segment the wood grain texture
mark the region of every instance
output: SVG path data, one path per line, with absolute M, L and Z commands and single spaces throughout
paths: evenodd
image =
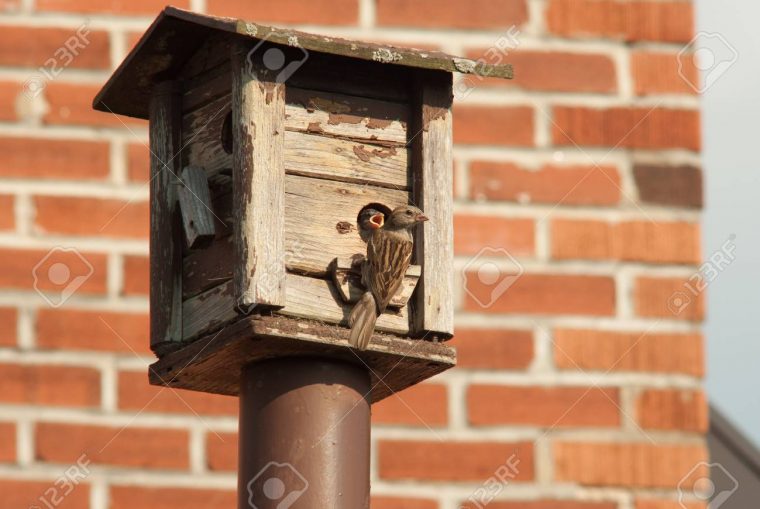
M 285 175 L 285 215 L 283 260 L 288 270 L 320 277 L 328 277 L 331 263 L 335 257 L 348 259 L 357 254 L 362 255 L 366 253 L 366 246 L 356 229 L 356 219 L 359 212 L 366 204 L 378 202 L 386 204 L 391 208 L 409 203 L 409 192 L 371 186 L 337 182 L 295 175 Z M 184 296 L 187 298 L 227 280 L 234 265 L 234 247 L 232 239 L 218 238 L 208 248 L 188 253 L 184 260 Z M 229 209 L 230 194 L 222 192 L 213 202 L 216 213 L 224 218 L 229 217 L 223 212 Z M 232 214 L 229 218 L 232 224 L 238 219 Z M 217 231 L 225 228 L 217 222 Z
M 339 258 L 334 260 L 331 269 L 332 281 L 339 293 L 343 302 L 355 304 L 363 294 L 367 291 L 362 282 L 361 264 L 365 261 L 361 255 L 353 259 Z M 406 306 L 416 287 L 421 274 L 421 267 L 417 265 L 410 265 L 400 288 L 391 299 L 388 306 L 392 308 L 400 308 Z
M 300 131 L 326 134 L 341 137 L 403 145 L 407 142 L 407 124 L 409 115 L 408 106 L 403 104 L 344 94 L 304 89 L 288 86 L 286 94 L 287 105 L 286 110 L 286 129 Z
M 317 176 L 350 182 L 369 183 L 404 189 L 408 188 L 409 151 L 405 146 L 407 133 L 404 107 L 397 104 L 313 91 L 299 90 L 289 94 L 294 102 L 285 106 L 285 124 L 284 161 L 286 171 L 297 174 Z M 210 175 L 232 167 L 232 156 L 223 148 L 222 133 L 225 119 L 231 107 L 227 96 L 216 99 L 198 110 L 185 115 L 183 122 L 184 163 L 203 167 Z M 314 109 L 318 104 L 322 109 Z M 361 116 L 365 111 L 369 116 Z
M 285 303 L 284 224 L 285 207 L 284 192 L 285 169 L 283 155 L 284 143 L 285 85 L 274 81 L 270 70 L 256 59 L 248 63 L 246 58 L 250 45 L 242 43 L 235 44 L 231 52 L 233 65 L 232 124 L 234 145 L 233 162 L 233 210 L 235 215 L 234 230 L 236 254 L 234 268 L 235 296 L 241 305 L 260 305 L 281 308 Z
M 178 188 L 178 197 L 187 248 L 192 249 L 205 248 L 215 239 L 215 218 L 212 208 L 210 191 L 205 171 L 201 167 L 193 166 L 186 166 L 180 175 L 182 184 Z
M 347 318 L 352 306 L 343 301 L 331 281 L 288 273 L 286 277 L 287 294 L 285 307 L 275 312 L 281 315 L 343 325 L 347 325 Z M 243 307 L 237 302 L 232 282 L 226 282 L 191 298 L 183 303 L 183 315 L 185 319 L 183 325 L 184 341 L 189 341 L 201 335 L 217 330 L 238 319 L 241 312 L 246 315 L 251 309 Z M 405 308 L 398 311 L 389 310 L 378 319 L 377 330 L 404 335 L 409 332 L 409 320 Z
M 419 70 L 416 82 L 417 96 L 414 109 L 415 128 L 412 149 L 413 153 L 414 191 L 415 201 L 430 219 L 417 232 L 415 244 L 415 263 L 422 265 L 423 272 L 413 304 L 414 330 L 417 335 L 429 334 L 442 339 L 449 339 L 453 334 L 454 305 L 453 300 L 453 230 L 452 195 L 453 178 L 451 105 L 452 101 L 452 76 L 448 73 Z
M 404 339 L 376 332 L 366 351 L 353 351 L 348 344 L 348 328 L 274 315 L 242 317 L 222 330 L 208 334 L 179 350 L 168 354 L 149 367 L 150 384 L 235 396 L 239 394 L 240 371 L 242 367 L 258 360 L 287 356 L 314 357 L 328 357 L 368 366 L 372 377 L 372 390 L 370 397 L 373 403 L 455 366 L 456 351 L 446 344 Z
M 179 215 L 177 196 L 180 141 L 181 98 L 177 84 L 173 82 L 166 82 L 155 87 L 150 103 L 150 122 L 149 131 L 151 180 L 150 185 L 151 220 L 150 231 L 150 342 L 152 350 L 158 354 L 171 348 L 172 343 L 182 341 L 182 285 L 181 262 L 182 228 Z

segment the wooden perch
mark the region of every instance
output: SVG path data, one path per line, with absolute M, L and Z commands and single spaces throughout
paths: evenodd
M 202 248 L 209 246 L 215 237 L 214 215 L 211 208 L 211 202 L 210 191 L 206 174 L 204 170 L 197 166 L 187 166 L 182 170 L 181 177 L 182 184 L 179 186 L 178 197 L 187 246 L 191 249 Z
M 331 270 L 333 281 L 343 301 L 347 303 L 356 303 L 366 290 L 362 282 L 361 267 L 365 257 L 357 256 L 352 259 L 337 258 L 332 262 Z M 421 273 L 421 267 L 417 265 L 411 265 L 407 270 L 402 286 L 390 301 L 389 308 L 402 308 L 407 304 L 419 280 Z

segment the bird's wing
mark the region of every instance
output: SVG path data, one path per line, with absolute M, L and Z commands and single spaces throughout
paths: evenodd
M 412 240 L 379 229 L 371 238 L 367 247 L 367 258 L 368 268 L 366 276 L 367 289 L 372 292 L 376 300 L 379 314 L 383 312 L 401 285 L 412 258 L 413 244 Z

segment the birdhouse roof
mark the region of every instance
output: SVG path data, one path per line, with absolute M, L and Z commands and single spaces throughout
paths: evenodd
M 277 44 L 299 47 L 307 51 L 357 59 L 395 67 L 418 68 L 480 75 L 490 77 L 512 78 L 512 67 L 508 64 L 493 65 L 453 56 L 440 52 L 397 47 L 316 35 L 293 30 L 277 28 L 235 18 L 209 16 L 167 6 L 157 17 L 135 46 L 94 99 L 93 107 L 97 110 L 146 119 L 148 115 L 148 104 L 152 88 L 157 82 L 170 80 L 179 73 L 208 38 L 215 35 L 227 35 L 231 38 L 246 37 L 255 40 L 265 40 Z

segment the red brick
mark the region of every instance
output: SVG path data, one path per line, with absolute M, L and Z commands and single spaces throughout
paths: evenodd
M 78 197 L 38 196 L 33 199 L 37 210 L 35 225 L 44 232 L 71 235 L 140 238 L 147 238 L 149 230 L 149 203 L 145 201 L 137 201 Z
M 150 273 L 149 258 L 140 256 L 124 256 L 124 284 L 123 293 L 126 295 L 149 295 L 149 279 Z
M 682 444 L 667 444 L 657 445 L 645 443 L 557 442 L 553 445 L 555 481 L 564 482 L 576 482 L 585 486 L 615 486 L 645 488 L 676 488 L 687 473 L 700 463 L 707 460 L 707 451 L 702 445 Z M 705 469 L 705 477 L 709 473 Z
M 414 2 L 409 2 L 402 0 L 377 0 L 377 24 L 383 26 L 405 26 L 417 28 L 463 28 L 467 29 L 504 28 L 525 23 L 528 19 L 528 8 L 525 0 L 472 0 L 468 2 L 463 2 L 456 0 L 418 0 Z
M 455 214 L 454 219 L 454 253 L 460 255 L 476 255 L 485 247 L 505 249 L 514 255 L 533 255 L 535 250 L 535 241 L 534 223 L 533 219 L 509 218 Z
M 615 314 L 615 284 L 613 278 L 606 276 L 592 276 L 541 274 L 523 274 L 504 293 L 499 294 L 498 281 L 494 284 L 487 284 L 481 281 L 477 272 L 468 272 L 466 275 L 465 310 L 496 313 L 561 314 L 571 314 L 601 316 L 610 316 Z
M 40 348 L 51 349 L 63 349 L 104 351 L 149 353 L 149 318 L 147 314 L 76 310 L 67 309 L 63 310 L 41 309 L 37 317 L 37 343 Z
M 518 49 L 507 53 L 496 51 L 491 47 L 468 51 L 467 57 L 480 62 L 492 64 L 511 63 L 517 71 L 513 79 L 468 77 L 465 82 L 472 86 L 516 87 L 526 90 L 548 92 L 603 93 L 614 93 L 617 89 L 617 78 L 614 62 L 610 56 L 602 54 L 564 52 L 558 51 L 538 51 Z
M 238 445 L 237 433 L 218 433 L 208 432 L 206 435 L 206 455 L 208 468 L 213 471 L 233 471 L 237 471 Z
M 487 106 L 454 106 L 453 118 L 454 142 L 458 144 L 472 144 L 510 146 L 534 146 L 534 111 L 531 107 Z
M 531 481 L 534 477 L 533 444 L 528 442 L 510 443 L 482 442 L 433 442 L 390 440 L 380 440 L 378 446 L 379 478 L 388 480 L 472 481 L 483 482 L 489 478 L 514 455 L 515 459 L 510 464 L 518 463 L 515 481 Z
M 100 142 L 30 138 L 16 138 L 0 137 L 0 176 L 22 178 L 48 178 L 70 180 L 82 179 L 95 180 L 104 180 L 109 174 L 109 147 L 107 142 Z
M 702 280 L 695 278 L 688 279 L 670 278 L 638 277 L 635 282 L 635 312 L 637 316 L 653 318 L 662 318 L 697 321 L 704 320 L 704 292 L 699 292 L 699 285 L 705 284 Z M 687 284 L 697 291 L 697 296 L 689 290 Z
M 19 119 L 16 108 L 16 104 L 19 94 L 23 92 L 22 84 L 17 82 L 8 82 L 2 81 L 0 84 L 0 120 L 7 121 L 15 121 Z
M 691 166 L 646 165 L 640 164 L 633 167 L 634 178 L 640 201 L 646 203 L 669 206 L 699 208 L 703 207 L 703 183 L 702 172 L 699 168 Z
M 54 303 L 58 303 L 65 288 L 73 289 L 80 282 L 75 277 L 86 277 L 80 286 L 76 288 L 75 293 L 94 294 L 101 294 L 105 292 L 107 267 L 105 255 L 93 253 L 78 252 L 70 248 L 54 248 L 49 251 L 37 250 L 0 250 L 0 265 L 3 269 L 0 273 L 0 287 L 30 290 L 37 288 L 44 290 Z M 58 264 L 66 266 L 69 270 L 70 278 L 61 284 L 55 277 L 63 277 Z
M 185 430 L 162 428 L 146 428 L 129 425 L 122 427 L 110 427 L 89 425 L 50 423 L 36 424 L 36 459 L 40 461 L 68 464 L 74 462 L 84 453 L 94 464 L 141 468 L 176 469 L 187 469 L 189 465 L 189 433 Z
M 372 406 L 372 424 L 382 424 L 426 427 L 446 426 L 448 419 L 447 390 L 445 385 L 435 384 L 420 384 L 406 390 L 401 393 L 397 393 Z
M 592 220 L 556 219 L 551 221 L 551 249 L 553 258 L 562 260 L 575 259 L 634 261 L 654 263 L 698 264 L 701 259 L 701 241 L 699 224 L 682 222 L 667 222 L 631 221 L 616 223 Z
M 27 365 L 3 363 L 0 366 L 0 377 L 3 381 L 3 390 L 0 394 L 0 401 L 13 404 L 44 405 L 76 407 L 92 407 L 100 405 L 100 373 L 96 369 L 51 365 Z
M 636 95 L 643 96 L 655 94 L 679 94 L 696 95 L 700 86 L 699 72 L 691 55 L 682 55 L 678 53 L 670 53 L 639 51 L 631 54 L 631 71 L 634 82 L 634 88 Z
M 592 371 L 641 372 L 684 374 L 699 377 L 704 376 L 704 340 L 701 334 L 641 332 L 620 332 L 599 330 L 557 329 L 554 332 L 554 343 L 555 347 L 554 362 L 559 369 Z
M 701 146 L 700 119 L 699 111 L 663 108 L 659 107 L 618 107 L 605 109 L 557 106 L 554 110 L 553 137 L 555 145 L 568 145 L 595 146 L 650 149 L 661 149 L 680 148 L 698 151 Z
M 45 97 L 50 107 L 44 118 L 44 123 L 52 125 L 79 125 L 113 127 L 127 129 L 133 129 L 138 126 L 147 128 L 147 121 L 113 114 L 109 112 L 95 111 L 92 107 L 92 100 L 100 89 L 100 85 L 90 86 L 79 83 L 50 82 L 45 89 Z
M 15 203 L 15 198 L 11 195 L 0 195 L 0 230 L 11 230 L 15 229 L 15 213 L 14 209 Z
M 231 507 L 236 507 L 237 498 L 234 490 L 199 489 L 191 488 L 150 487 L 131 486 L 110 486 L 110 502 L 109 509 L 175 509 L 179 507 L 186 509 L 205 509 Z
M 325 25 L 356 25 L 358 21 L 358 0 L 281 0 L 277 2 L 272 2 L 265 0 L 208 0 L 208 13 L 216 15 L 253 19 L 263 22 L 320 24 Z
M 555 500 L 543 499 L 545 500 L 531 501 L 501 502 L 495 501 L 488 503 L 487 508 L 490 509 L 618 509 L 617 502 L 595 502 L 577 501 Z M 479 509 L 478 506 L 464 504 L 462 509 Z
M 371 499 L 371 509 L 438 509 L 439 507 L 438 503 L 434 500 L 410 498 L 386 497 L 374 496 Z
M 676 500 L 639 499 L 635 500 L 635 509 L 708 509 L 707 503 L 701 502 L 680 502 Z
M 643 1 L 593 0 L 550 0 L 546 13 L 546 20 L 549 31 L 558 35 L 573 36 L 594 36 L 618 38 L 629 41 L 643 40 L 673 42 L 686 42 L 691 39 L 694 29 L 694 15 L 692 3 L 688 1 L 665 1 L 661 2 Z
M 156 16 L 166 5 L 166 0 L 132 0 L 128 1 L 120 0 L 109 0 L 105 1 L 95 0 L 78 0 L 74 2 L 70 0 L 37 0 L 36 5 L 36 10 L 43 11 L 82 13 L 92 13 L 117 14 L 121 16 L 134 15 Z M 190 8 L 189 0 L 172 0 L 171 6 L 187 9 Z
M 150 167 L 150 151 L 147 144 L 135 143 L 128 145 L 127 154 L 128 159 L 127 164 L 129 180 L 142 183 L 149 181 Z
M 541 203 L 575 205 L 614 205 L 620 202 L 621 194 L 621 180 L 617 168 L 610 166 L 595 167 L 591 166 L 565 166 L 545 165 L 536 171 L 532 171 L 513 164 L 476 161 L 470 165 L 470 194 L 473 199 L 484 199 L 492 201 L 508 201 L 524 203 Z
M 5 307 L 0 307 L 0 321 L 3 325 L 0 329 L 0 346 L 16 346 L 17 342 L 16 338 L 17 332 L 17 312 L 15 308 Z
M 46 507 L 49 503 L 52 507 L 52 501 L 61 498 L 60 505 L 55 505 L 56 509 L 89 509 L 89 486 L 82 483 L 78 484 L 66 496 L 62 496 L 65 491 L 57 491 L 54 498 L 50 488 L 57 488 L 54 484 L 55 477 L 48 481 L 0 480 L 0 491 L 3 495 L 0 501 L 0 509 L 10 509 Z M 68 487 L 61 489 L 68 491 Z
M 681 430 L 702 433 L 706 433 L 708 428 L 708 409 L 705 394 L 701 391 L 696 391 L 672 389 L 648 389 L 642 391 L 637 400 L 637 418 L 640 426 L 645 429 L 672 430 Z
M 620 423 L 619 394 L 618 389 L 589 387 L 555 387 L 521 386 L 473 385 L 468 388 L 467 395 L 468 415 L 469 423 L 474 426 L 503 425 L 517 425 L 542 426 L 554 428 L 573 427 L 618 427 Z
M 126 47 L 130 52 L 139 41 L 146 32 L 140 31 L 135 32 L 126 32 Z
M 0 422 L 0 462 L 15 462 L 16 458 L 16 428 L 15 424 L 7 422 Z
M 532 332 L 528 330 L 470 329 L 466 328 L 457 328 L 454 337 L 454 344 L 457 350 L 457 368 L 508 370 L 519 370 L 526 369 L 532 362 L 534 355 L 534 345 Z
M 65 48 L 65 43 L 72 37 L 77 37 L 77 29 L 20 26 L 0 25 L 0 60 L 6 66 L 29 67 L 37 68 L 44 65 L 46 69 L 53 67 L 45 65 L 46 60 L 53 58 L 57 60 L 56 69 L 61 69 L 64 63 L 71 60 L 67 67 L 83 69 L 110 69 L 110 53 L 108 32 L 92 30 L 82 32 L 84 37 L 79 39 L 83 45 L 85 40 L 89 41 L 85 49 L 74 46 L 78 54 L 72 58 L 56 53 L 60 48 Z M 44 78 L 43 73 L 38 74 Z M 18 41 L 24 41 L 23 45 Z
M 124 410 L 133 410 L 145 413 L 171 413 L 237 416 L 238 408 L 238 400 L 234 397 L 169 388 L 153 386 L 148 383 L 148 376 L 145 371 L 138 372 L 120 372 L 118 376 L 118 408 Z

